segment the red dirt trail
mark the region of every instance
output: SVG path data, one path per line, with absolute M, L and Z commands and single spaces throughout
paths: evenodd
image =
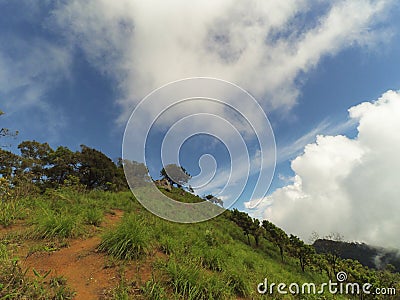
M 88 300 L 101 298 L 106 290 L 116 286 L 119 280 L 117 267 L 112 267 L 106 268 L 106 254 L 97 252 L 96 249 L 100 242 L 100 236 L 95 236 L 85 239 L 78 239 L 72 240 L 67 248 L 63 248 L 54 252 L 38 252 L 31 255 L 21 262 L 24 268 L 29 268 L 28 274 L 33 275 L 32 268 L 44 275 L 46 271 L 51 270 L 50 277 L 58 276 L 62 276 L 67 279 L 67 285 L 77 293 L 74 299 Z M 107 214 L 106 218 L 101 227 L 111 227 L 116 225 L 124 213 L 119 210 L 114 210 L 113 214 Z

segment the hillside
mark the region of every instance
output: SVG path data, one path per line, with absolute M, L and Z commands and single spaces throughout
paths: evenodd
M 341 259 L 351 259 L 359 261 L 361 264 L 370 268 L 379 269 L 385 269 L 388 265 L 392 265 L 394 267 L 394 271 L 400 272 L 400 256 L 398 251 L 392 250 L 388 250 L 383 248 L 370 246 L 364 243 L 352 243 L 340 241 L 335 241 L 324 239 L 317 239 L 313 245 L 317 252 L 318 253 L 336 253 Z
M 261 299 L 301 299 L 297 296 L 275 294 L 261 296 L 257 291 L 257 285 L 267 277 L 269 282 L 297 283 L 301 284 L 307 282 L 322 283 L 328 281 L 328 273 L 313 266 L 310 261 L 303 272 L 296 258 L 284 252 L 283 262 L 277 245 L 262 237 L 257 247 L 254 236 L 244 234 L 243 229 L 232 221 L 232 212 L 228 211 L 213 220 L 195 224 L 176 224 L 158 218 L 143 209 L 130 192 L 83 191 L 79 185 L 48 190 L 43 194 L 38 194 L 1 204 L 0 255 L 1 260 L 0 283 L 0 298 L 29 299 Z M 188 202 L 196 201 L 194 196 L 175 188 L 169 194 L 187 198 Z M 325 292 L 324 299 L 341 299 L 339 294 L 335 297 Z M 302 299 L 320 299 L 320 295 L 305 295 Z
M 0 149 L 0 299 L 289 299 L 349 299 L 350 295 L 330 293 L 327 288 L 319 295 L 321 284 L 336 283 L 339 272 L 346 272 L 348 282 L 362 285 L 369 282 L 372 288 L 394 288 L 386 291 L 394 293 L 399 286 L 399 274 L 384 270 L 378 271 L 366 268 L 357 261 L 345 259 L 328 253 L 320 254 L 296 236 L 287 233 L 267 220 L 260 221 L 237 209 L 229 210 L 208 221 L 192 224 L 173 223 L 157 217 L 146 210 L 128 190 L 124 172 L 128 171 L 130 183 L 140 193 L 148 193 L 146 186 L 152 181 L 144 164 L 119 159 L 116 163 L 99 151 L 81 144 L 81 150 L 75 152 L 61 146 L 54 150 L 46 143 L 26 141 L 18 145 L 21 155 Z M 159 185 L 160 192 L 176 201 L 194 203 L 208 200 L 206 213 L 222 210 L 223 202 L 212 195 L 201 198 L 178 187 L 190 176 L 185 172 L 179 185 L 161 172 L 165 185 Z M 389 296 L 363 295 L 363 299 L 396 299 L 396 295 Z M 160 199 L 160 204 L 153 200 L 152 205 L 162 208 L 168 204 Z M 283 293 L 278 292 L 278 284 L 285 285 Z M 194 212 L 187 210 L 184 215 L 189 219 Z M 306 292 L 296 291 L 305 284 Z M 175 169 L 184 171 L 184 168 L 174 165 Z M 161 195 L 154 193 L 155 201 Z M 294 290 L 287 291 L 293 283 Z M 307 291 L 314 285 L 316 290 Z M 267 280 L 267 290 L 263 281 Z M 258 293 L 259 288 L 265 295 Z

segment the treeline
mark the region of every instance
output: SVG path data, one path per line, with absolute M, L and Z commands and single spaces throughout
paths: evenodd
M 283 230 L 267 220 L 263 220 L 261 224 L 257 218 L 252 218 L 246 213 L 233 208 L 230 215 L 231 220 L 235 222 L 238 226 L 242 228 L 244 234 L 247 238 L 247 242 L 251 247 L 250 235 L 254 237 L 256 247 L 259 247 L 260 241 L 263 238 L 268 240 L 278 247 L 281 261 L 284 262 L 285 255 L 287 254 L 298 259 L 302 271 L 304 272 L 306 267 L 311 264 L 311 256 L 315 254 L 315 251 L 313 247 L 305 243 L 295 235 L 288 236 Z
M 18 145 L 20 156 L 4 149 L 0 149 L 0 174 L 3 179 L 7 179 L 13 187 L 19 187 L 32 185 L 40 191 L 44 191 L 48 188 L 55 188 L 61 185 L 70 184 L 80 184 L 88 189 L 96 189 L 112 191 L 117 191 L 127 188 L 127 184 L 125 179 L 121 158 L 115 163 L 103 153 L 95 149 L 82 145 L 80 151 L 71 151 L 69 148 L 61 146 L 54 150 L 50 147 L 48 143 L 42 143 L 35 141 L 24 141 Z
M 286 263 L 289 257 L 297 260 L 302 272 L 309 270 L 313 272 L 325 273 L 332 281 L 336 281 L 336 277 L 339 272 L 345 272 L 348 277 L 347 281 L 357 283 L 361 286 L 365 283 L 370 283 L 373 288 L 387 288 L 399 286 L 400 274 L 394 272 L 393 266 L 389 265 L 383 270 L 378 270 L 370 269 L 362 264 L 357 260 L 341 258 L 336 251 L 326 251 L 322 253 L 317 253 L 314 247 L 307 244 L 295 235 L 287 235 L 285 231 L 275 225 L 267 220 L 259 221 L 258 219 L 252 218 L 245 212 L 234 209 L 228 213 L 229 218 L 241 228 L 248 244 L 253 247 L 263 249 L 261 242 L 264 239 L 276 246 L 282 263 Z M 362 299 L 376 299 L 376 295 L 366 296 L 364 295 Z M 252 239 L 255 242 L 251 243 Z
M 400 256 L 398 250 L 392 250 L 371 246 L 364 243 L 347 242 L 340 240 L 335 240 L 323 238 L 319 238 L 314 241 L 313 246 L 316 249 L 317 253 L 337 253 L 341 259 L 355 259 L 365 266 L 376 269 L 392 269 L 396 272 L 400 272 Z

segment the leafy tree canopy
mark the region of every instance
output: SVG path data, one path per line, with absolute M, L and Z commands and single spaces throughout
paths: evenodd
M 183 186 L 184 185 L 189 181 L 191 177 L 189 173 L 181 166 L 179 166 L 175 164 L 168 164 L 160 171 L 160 175 L 165 179 L 169 181 L 171 185 L 175 184 L 179 187 Z

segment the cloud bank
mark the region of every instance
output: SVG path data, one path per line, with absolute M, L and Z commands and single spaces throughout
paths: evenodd
M 400 229 L 400 219 L 398 214 L 400 210 L 399 188 L 400 150 L 400 92 L 389 91 L 373 102 L 365 102 L 349 109 L 350 118 L 358 121 L 358 134 L 353 140 L 342 135 L 330 136 L 318 136 L 316 142 L 305 147 L 304 153 L 293 160 L 291 166 L 295 174 L 292 183 L 275 191 L 251 212 L 259 217 L 268 219 L 282 227 L 288 232 L 299 235 L 306 240 L 314 230 L 321 235 L 337 232 L 343 234 L 347 240 L 363 241 L 375 245 L 400 248 L 398 236 Z M 251 207 L 251 202 L 247 202 L 247 207 Z

